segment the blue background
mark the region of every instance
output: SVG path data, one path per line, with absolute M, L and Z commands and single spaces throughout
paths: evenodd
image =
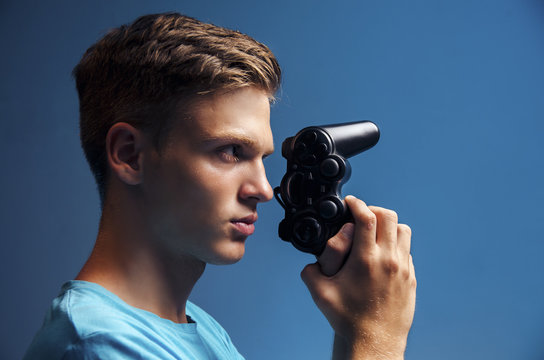
M 0 2 L 2 45 L 0 99 L 1 229 L 0 256 L 1 292 L 0 359 L 19 359 L 42 321 L 46 309 L 64 281 L 75 276 L 92 248 L 99 216 L 99 204 L 93 180 L 79 148 L 77 98 L 70 72 L 85 50 L 111 27 L 128 22 L 145 13 L 174 10 L 249 34 L 268 45 L 280 60 L 285 76 L 278 103 L 272 108 L 272 124 L 277 149 L 284 138 L 309 125 L 370 119 L 379 124 L 383 135 L 377 147 L 352 159 L 353 175 L 343 192 L 359 196 L 369 203 L 392 208 L 413 228 L 413 252 L 418 280 L 417 310 L 407 349 L 407 359 L 544 359 L 544 212 L 542 206 L 544 199 L 544 1 L 536 0 L 293 1 L 156 1 L 5 1 Z M 281 208 L 272 202 L 262 205 L 256 234 L 249 239 L 246 257 L 238 264 L 226 267 L 209 267 L 191 297 L 219 320 L 248 359 L 329 359 L 333 332 L 314 305 L 298 273 L 311 259 L 276 238 L 276 225 L 282 217 Z M 271 184 L 278 185 L 286 165 L 278 152 L 266 161 Z

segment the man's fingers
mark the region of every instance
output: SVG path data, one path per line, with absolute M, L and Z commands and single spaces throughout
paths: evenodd
M 355 221 L 355 231 L 356 229 L 355 237 L 357 240 L 353 245 L 353 250 L 359 253 L 363 253 L 366 251 L 370 251 L 376 244 L 376 235 L 377 219 L 375 214 L 368 208 L 364 202 L 352 196 L 348 196 L 344 199 L 352 214 Z
M 380 247 L 385 248 L 391 251 L 396 250 L 397 244 L 398 221 L 398 217 L 395 211 L 379 207 L 374 206 L 370 206 L 369 209 L 376 215 L 378 223 L 376 241 Z
M 397 239 L 398 251 L 399 257 L 405 261 L 409 261 L 410 254 L 411 240 L 411 236 L 412 234 L 411 229 L 408 225 L 404 224 L 399 224 L 397 227 Z
M 327 276 L 332 276 L 339 271 L 346 259 L 351 248 L 354 230 L 354 223 L 346 223 L 335 236 L 328 240 L 325 248 L 322 254 L 318 257 L 318 261 L 321 267 L 321 272 Z

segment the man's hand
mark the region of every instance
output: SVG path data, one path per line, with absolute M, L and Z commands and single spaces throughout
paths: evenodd
M 398 223 L 396 212 L 378 207 L 367 207 L 365 203 L 349 195 L 345 200 L 351 211 L 355 220 L 354 224 L 345 224 L 338 234 L 329 240 L 323 253 L 318 259 L 318 263 L 307 265 L 301 274 L 316 304 L 328 320 L 335 332 L 335 341 L 334 358 L 402 359 L 408 333 L 412 323 L 415 307 L 416 281 L 414 268 L 410 252 L 411 230 L 407 225 Z

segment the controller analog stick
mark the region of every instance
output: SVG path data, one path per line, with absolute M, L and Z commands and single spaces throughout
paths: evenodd
M 309 217 L 305 217 L 298 222 L 294 224 L 294 234 L 298 241 L 302 244 L 308 244 L 320 238 L 321 230 L 321 226 L 315 218 Z
M 319 212 L 322 217 L 326 219 L 330 219 L 335 217 L 336 216 L 338 212 L 338 208 L 334 201 L 330 200 L 323 200 L 319 205 Z
M 340 171 L 340 166 L 336 160 L 332 158 L 328 158 L 324 160 L 323 161 L 320 166 L 320 170 L 322 174 L 323 175 L 327 177 L 334 177 L 338 175 Z

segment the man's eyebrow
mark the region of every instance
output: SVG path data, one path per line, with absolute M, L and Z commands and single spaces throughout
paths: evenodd
M 248 136 L 244 134 L 241 134 L 230 132 L 226 133 L 212 134 L 203 134 L 202 137 L 204 142 L 227 142 L 240 143 L 250 148 L 255 150 L 259 149 L 259 145 L 253 138 Z M 265 156 L 267 156 L 274 152 L 273 146 L 270 150 L 265 152 Z

